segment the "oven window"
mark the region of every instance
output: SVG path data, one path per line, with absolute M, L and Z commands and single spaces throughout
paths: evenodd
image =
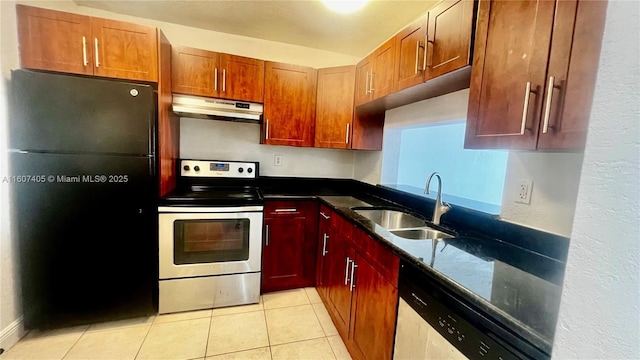
M 210 219 L 208 220 L 175 220 L 174 225 L 174 261 L 175 265 L 218 262 L 249 260 L 249 219 Z

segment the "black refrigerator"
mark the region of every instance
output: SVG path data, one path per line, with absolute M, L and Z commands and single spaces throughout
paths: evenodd
M 155 133 L 156 129 L 156 96 L 152 87 L 147 85 L 75 76 L 17 70 L 11 73 L 11 96 L 9 126 L 10 181 L 12 198 L 12 231 L 18 245 L 20 278 L 25 329 L 52 328 L 142 316 L 157 313 L 157 190 Z

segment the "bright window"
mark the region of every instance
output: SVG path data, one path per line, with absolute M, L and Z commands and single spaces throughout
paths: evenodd
M 464 119 L 442 122 L 401 128 L 385 129 L 382 171 L 382 184 L 400 190 L 422 195 L 429 175 L 433 172 L 437 172 L 441 175 L 443 182 L 442 192 L 444 201 L 494 214 L 499 214 L 505 177 L 508 152 L 496 150 L 468 150 L 463 148 L 466 123 Z M 424 195 L 434 198 L 437 191 L 437 181 L 433 180 L 431 184 L 431 195 Z

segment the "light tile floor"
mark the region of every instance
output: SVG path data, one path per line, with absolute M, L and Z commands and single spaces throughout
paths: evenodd
M 259 304 L 155 316 L 44 332 L 33 331 L 6 352 L 0 356 L 0 360 L 19 359 L 84 360 L 103 359 L 108 360 L 143 359 L 147 360 L 164 359 L 230 360 L 235 359 L 277 360 L 284 359 L 351 359 L 314 287 L 266 294 L 262 296 Z

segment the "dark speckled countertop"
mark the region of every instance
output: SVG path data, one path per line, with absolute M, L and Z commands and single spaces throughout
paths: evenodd
M 398 208 L 428 221 L 427 210 L 408 206 L 414 199 L 395 195 L 377 187 L 360 185 L 341 180 L 338 185 L 325 181 L 313 184 L 310 179 L 302 182 L 290 183 L 283 187 L 282 183 L 272 182 L 261 188 L 265 199 L 318 199 L 387 246 L 402 259 L 418 268 L 449 290 L 500 323 L 506 328 L 533 344 L 546 353 L 551 354 L 565 265 L 563 243 L 567 239 L 550 234 L 541 233 L 499 222 L 493 217 L 470 215 L 464 209 L 456 208 L 443 223 L 442 229 L 456 236 L 451 240 L 412 240 L 399 237 L 355 212 L 351 207 L 381 206 Z M 559 246 L 546 246 L 544 242 L 561 244 Z M 494 232 L 487 234 L 483 229 L 490 229 Z M 475 222 L 473 227 L 463 225 Z M 529 243 L 533 244 L 532 249 L 526 247 Z
M 318 196 L 320 200 L 367 232 L 379 241 L 385 244 L 401 257 L 426 272 L 455 293 L 469 301 L 516 333 L 550 354 L 561 292 L 561 285 L 564 272 L 564 263 L 536 253 L 493 239 L 471 236 L 448 229 L 457 235 L 454 239 L 441 241 L 407 239 L 396 236 L 377 224 L 353 211 L 351 207 L 376 206 L 389 206 L 390 204 L 375 198 L 370 198 L 365 201 L 349 196 Z

